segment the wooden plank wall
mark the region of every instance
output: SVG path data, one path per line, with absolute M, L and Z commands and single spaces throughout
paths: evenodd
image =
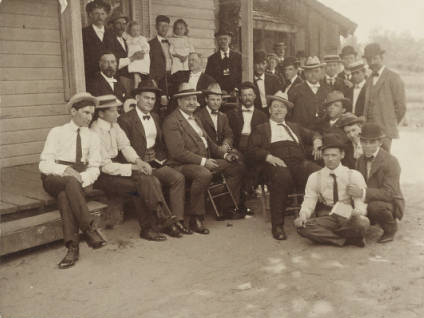
M 58 0 L 3 0 L 0 5 L 0 93 L 1 97 L 0 110 L 0 167 L 4 167 L 37 162 L 47 134 L 50 128 L 65 123 L 68 119 L 64 97 L 64 79 L 62 65 Z
M 215 10 L 215 0 L 175 0 L 171 1 L 165 0 L 151 0 L 151 6 L 150 10 L 151 14 L 151 37 L 155 36 L 155 19 L 157 15 L 162 14 L 169 16 L 171 21 L 170 35 L 172 32 L 172 25 L 175 20 L 182 18 L 186 21 L 189 27 L 189 35 L 193 41 L 195 49 L 203 55 L 205 62 L 209 55 L 215 52 L 215 43 L 214 34 L 216 29 Z

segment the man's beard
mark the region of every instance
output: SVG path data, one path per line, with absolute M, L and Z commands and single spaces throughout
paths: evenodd
M 115 77 L 113 76 L 117 73 L 116 72 L 113 68 L 108 68 L 103 71 L 106 76 L 111 77 Z

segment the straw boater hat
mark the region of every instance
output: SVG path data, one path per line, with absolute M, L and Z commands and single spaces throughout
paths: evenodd
M 147 79 L 142 79 L 137 88 L 132 91 L 132 96 L 134 96 L 143 92 L 152 92 L 158 94 L 162 92 L 162 90 L 158 88 L 157 84 L 156 83 L 153 79 L 149 78 L 145 78 Z
M 177 93 L 172 96 L 173 99 L 176 99 L 184 97 L 196 95 L 196 96 L 201 94 L 204 92 L 200 91 L 196 91 L 196 89 L 191 86 L 190 85 L 189 83 L 185 82 L 183 82 L 179 87 L 179 89 Z
M 285 93 L 281 91 L 277 91 L 274 95 L 267 95 L 267 99 L 269 104 L 271 104 L 273 100 L 278 101 L 284 103 L 288 108 L 292 109 L 294 106 L 294 104 L 288 100 L 288 95 Z
M 348 70 L 352 73 L 360 71 L 365 71 L 365 65 L 363 61 L 359 60 L 352 63 L 348 66 Z
M 364 50 L 364 53 L 363 57 L 366 58 L 370 58 L 377 55 L 381 55 L 385 53 L 385 50 L 382 50 L 379 44 L 377 43 L 371 43 L 367 45 Z
M 97 98 L 87 92 L 81 92 L 72 96 L 67 104 L 68 109 L 74 108 L 77 110 L 84 107 L 89 106 L 97 106 L 99 102 Z
M 231 95 L 223 93 L 219 84 L 217 83 L 213 83 L 209 85 L 207 89 L 202 91 L 205 96 L 212 95 L 221 95 L 223 99 L 224 98 L 228 98 L 232 96 Z
M 349 112 L 345 113 L 344 113 L 335 124 L 336 127 L 340 128 L 344 128 L 345 126 L 349 126 L 355 124 L 361 124 L 365 121 L 363 117 L 358 117 L 355 115 Z
M 326 65 L 325 63 L 321 63 L 318 57 L 316 56 L 310 57 L 312 56 L 308 57 L 303 67 L 304 70 L 310 70 L 322 67 Z
M 118 107 L 123 105 L 121 101 L 118 99 L 117 99 L 115 95 L 109 94 L 108 95 L 98 96 L 97 98 L 99 103 L 98 104 L 96 107 L 96 111 L 98 109 L 106 109 L 112 107 Z
M 343 48 L 340 54 L 340 57 L 343 58 L 343 56 L 348 55 L 355 55 L 356 57 L 357 53 L 354 48 L 353 46 L 348 45 L 344 47 Z
M 327 63 L 340 63 L 342 62 L 339 55 L 327 55 L 325 56 L 324 57 L 324 62 Z
M 362 130 L 360 135 L 360 139 L 367 140 L 379 140 L 385 137 L 385 135 L 383 129 L 378 124 L 372 123 L 366 123 L 362 126 Z
M 342 101 L 344 106 L 347 104 L 351 104 L 351 103 L 350 99 L 344 97 L 344 94 L 340 91 L 336 90 L 329 92 L 323 104 L 324 109 L 333 103 L 338 101 Z

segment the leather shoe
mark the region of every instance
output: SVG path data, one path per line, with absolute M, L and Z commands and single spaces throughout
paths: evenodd
M 79 258 L 79 247 L 74 245 L 70 245 L 68 248 L 67 254 L 65 256 L 60 262 L 57 266 L 61 269 L 65 269 L 73 266 Z
M 239 209 L 233 209 L 226 211 L 224 214 L 225 219 L 233 219 L 231 220 L 241 219 L 245 218 L 245 214 Z
M 190 227 L 192 231 L 202 234 L 209 234 L 209 230 L 206 228 L 204 226 L 203 222 L 197 217 L 192 217 L 190 221 Z
M 175 223 L 175 225 L 178 229 L 180 233 L 184 234 L 189 235 L 193 234 L 193 231 L 184 225 L 183 221 L 179 221 Z
M 272 227 L 272 231 L 273 237 L 277 240 L 286 240 L 287 238 L 286 234 L 285 233 L 284 229 L 282 225 L 277 225 Z
M 97 249 L 102 247 L 107 244 L 106 243 L 106 242 L 102 236 L 97 229 L 93 230 L 90 230 L 85 232 L 85 238 L 88 245 L 89 246 L 94 249 Z
M 173 237 L 177 238 L 181 238 L 182 237 L 182 233 L 179 231 L 178 227 L 174 224 L 173 224 L 166 228 L 164 232 L 170 236 Z
M 152 229 L 147 229 L 140 232 L 140 237 L 150 241 L 164 241 L 167 239 L 166 236 L 163 235 L 157 232 Z
M 239 209 L 244 215 L 248 215 L 250 216 L 254 215 L 254 214 L 253 210 L 247 207 L 243 204 L 242 203 L 239 207 Z

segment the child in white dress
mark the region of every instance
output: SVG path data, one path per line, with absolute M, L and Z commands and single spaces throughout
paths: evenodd
M 144 54 L 144 58 L 140 60 L 136 60 L 132 62 L 128 65 L 128 71 L 134 75 L 134 87 L 137 88 L 141 80 L 141 74 L 149 75 L 150 70 L 150 55 L 149 57 L 150 46 L 146 38 L 140 34 L 140 27 L 138 23 L 132 20 L 128 25 L 127 29 L 128 37 L 127 35 L 128 56 L 132 56 L 136 52 L 141 50 Z
M 188 25 L 183 19 L 179 19 L 174 22 L 173 27 L 173 36 L 169 38 L 170 46 L 170 52 L 172 56 L 172 61 L 171 74 L 181 70 L 188 70 L 188 54 L 195 51 L 191 39 L 187 36 L 188 32 Z

